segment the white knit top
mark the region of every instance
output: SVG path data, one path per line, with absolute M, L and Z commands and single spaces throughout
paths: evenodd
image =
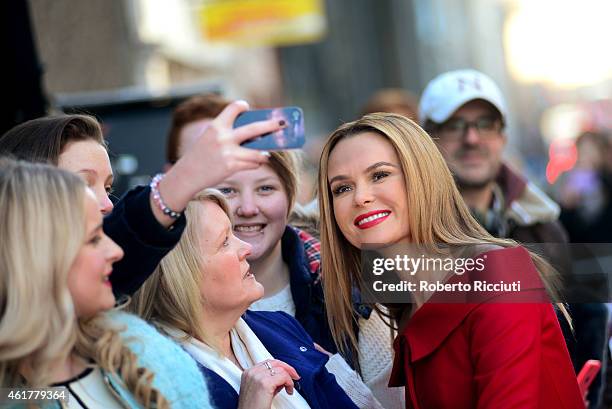
M 369 319 L 360 318 L 358 322 L 359 326 L 359 337 L 358 341 L 359 353 L 359 362 L 364 383 L 371 389 L 373 394 L 383 407 L 387 409 L 405 409 L 405 402 L 404 387 L 399 387 L 389 388 L 388 384 L 393 364 L 394 351 L 392 346 L 393 338 L 390 329 L 376 311 L 372 311 Z M 384 307 L 378 306 L 385 312 Z

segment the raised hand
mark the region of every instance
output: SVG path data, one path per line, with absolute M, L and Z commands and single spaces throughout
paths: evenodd
M 288 394 L 292 395 L 294 391 L 294 381 L 300 378 L 295 369 L 281 360 L 270 359 L 257 364 L 242 373 L 238 409 L 270 409 L 274 397 L 285 387 Z
M 284 122 L 274 119 L 257 122 L 233 129 L 233 124 L 236 117 L 250 107 L 245 101 L 235 101 L 227 106 L 203 133 L 190 149 L 167 173 L 159 184 L 159 190 L 166 205 L 173 210 L 182 211 L 195 194 L 205 188 L 214 186 L 236 172 L 249 169 L 254 169 L 268 161 L 268 153 L 239 146 L 243 142 L 266 133 L 277 131 L 285 126 Z M 157 219 L 164 225 L 169 226 L 174 220 L 164 215 L 154 203 L 152 198 L 152 207 Z

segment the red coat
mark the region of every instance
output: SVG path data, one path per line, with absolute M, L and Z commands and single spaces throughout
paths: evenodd
M 407 409 L 504 409 L 508 408 L 573 409 L 584 409 L 575 375 L 554 309 L 549 302 L 506 302 L 503 295 L 496 295 L 486 302 L 470 303 L 427 303 L 417 310 L 394 343 L 395 359 L 389 386 L 405 386 Z M 538 277 L 527 250 L 517 247 L 487 252 L 486 275 L 511 281 L 513 274 L 519 271 Z M 544 291 L 540 283 L 540 291 Z

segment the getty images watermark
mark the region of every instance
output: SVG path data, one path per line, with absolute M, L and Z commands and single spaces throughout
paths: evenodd
M 423 299 L 445 303 L 480 302 L 502 295 L 520 294 L 522 302 L 531 297 L 538 302 L 544 298 L 545 292 L 539 273 L 531 261 L 531 256 L 526 250 L 517 248 L 509 251 L 489 245 L 472 245 L 468 246 L 431 246 L 425 250 L 422 246 L 408 246 L 378 249 L 362 251 L 362 297 L 364 302 L 395 303 L 408 303 Z M 508 296 L 499 300 L 508 301 Z
M 397 255 L 393 258 L 378 257 L 373 259 L 372 273 L 376 276 L 380 276 L 387 272 L 404 273 L 412 277 L 416 276 L 417 272 L 424 273 L 452 273 L 460 276 L 470 272 L 483 272 L 485 268 L 485 261 L 489 255 L 485 254 L 481 257 L 471 258 L 430 258 L 423 254 L 418 257 L 403 256 Z M 412 280 L 401 280 L 396 283 L 389 283 L 382 280 L 375 280 L 372 287 L 374 291 L 380 292 L 387 291 L 419 291 L 423 292 L 444 291 L 452 292 L 456 291 L 463 292 L 479 291 L 492 292 L 521 291 L 521 285 L 520 280 L 507 283 L 502 280 L 498 282 L 489 282 L 485 280 L 475 280 L 471 282 L 442 282 L 438 280 L 433 281 L 429 279 Z

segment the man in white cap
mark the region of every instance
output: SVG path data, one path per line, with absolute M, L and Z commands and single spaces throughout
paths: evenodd
M 419 106 L 419 120 L 421 125 L 434 139 L 453 175 L 465 201 L 478 221 L 494 236 L 513 239 L 523 243 L 538 243 L 538 248 L 548 260 L 566 277 L 565 284 L 571 271 L 571 261 L 566 232 L 558 220 L 561 208 L 532 183 L 504 164 L 502 155 L 507 139 L 504 132 L 507 116 L 507 105 L 499 88 L 491 78 L 476 70 L 464 69 L 444 73 L 431 80 L 422 94 Z M 569 326 L 563 329 L 576 370 L 580 369 L 587 359 L 602 359 L 601 351 L 605 342 L 606 311 L 601 310 L 604 304 L 588 304 L 589 311 L 579 304 L 569 305 L 575 322 L 577 345 Z M 600 399 L 599 395 L 601 382 L 599 376 L 589 392 L 590 407 L 595 407 Z M 577 302 L 580 295 L 573 293 L 573 285 L 569 284 L 565 296 Z
M 491 78 L 475 70 L 467 69 L 444 73 L 433 79 L 424 90 L 419 107 L 419 119 L 422 125 L 434 138 L 449 167 L 466 202 L 482 225 L 493 235 L 499 237 L 510 237 L 523 242 L 541 243 L 567 241 L 565 232 L 557 220 L 560 212 L 559 206 L 541 191 L 503 163 L 502 154 L 507 140 L 504 131 L 507 115 L 507 107 L 501 92 Z

